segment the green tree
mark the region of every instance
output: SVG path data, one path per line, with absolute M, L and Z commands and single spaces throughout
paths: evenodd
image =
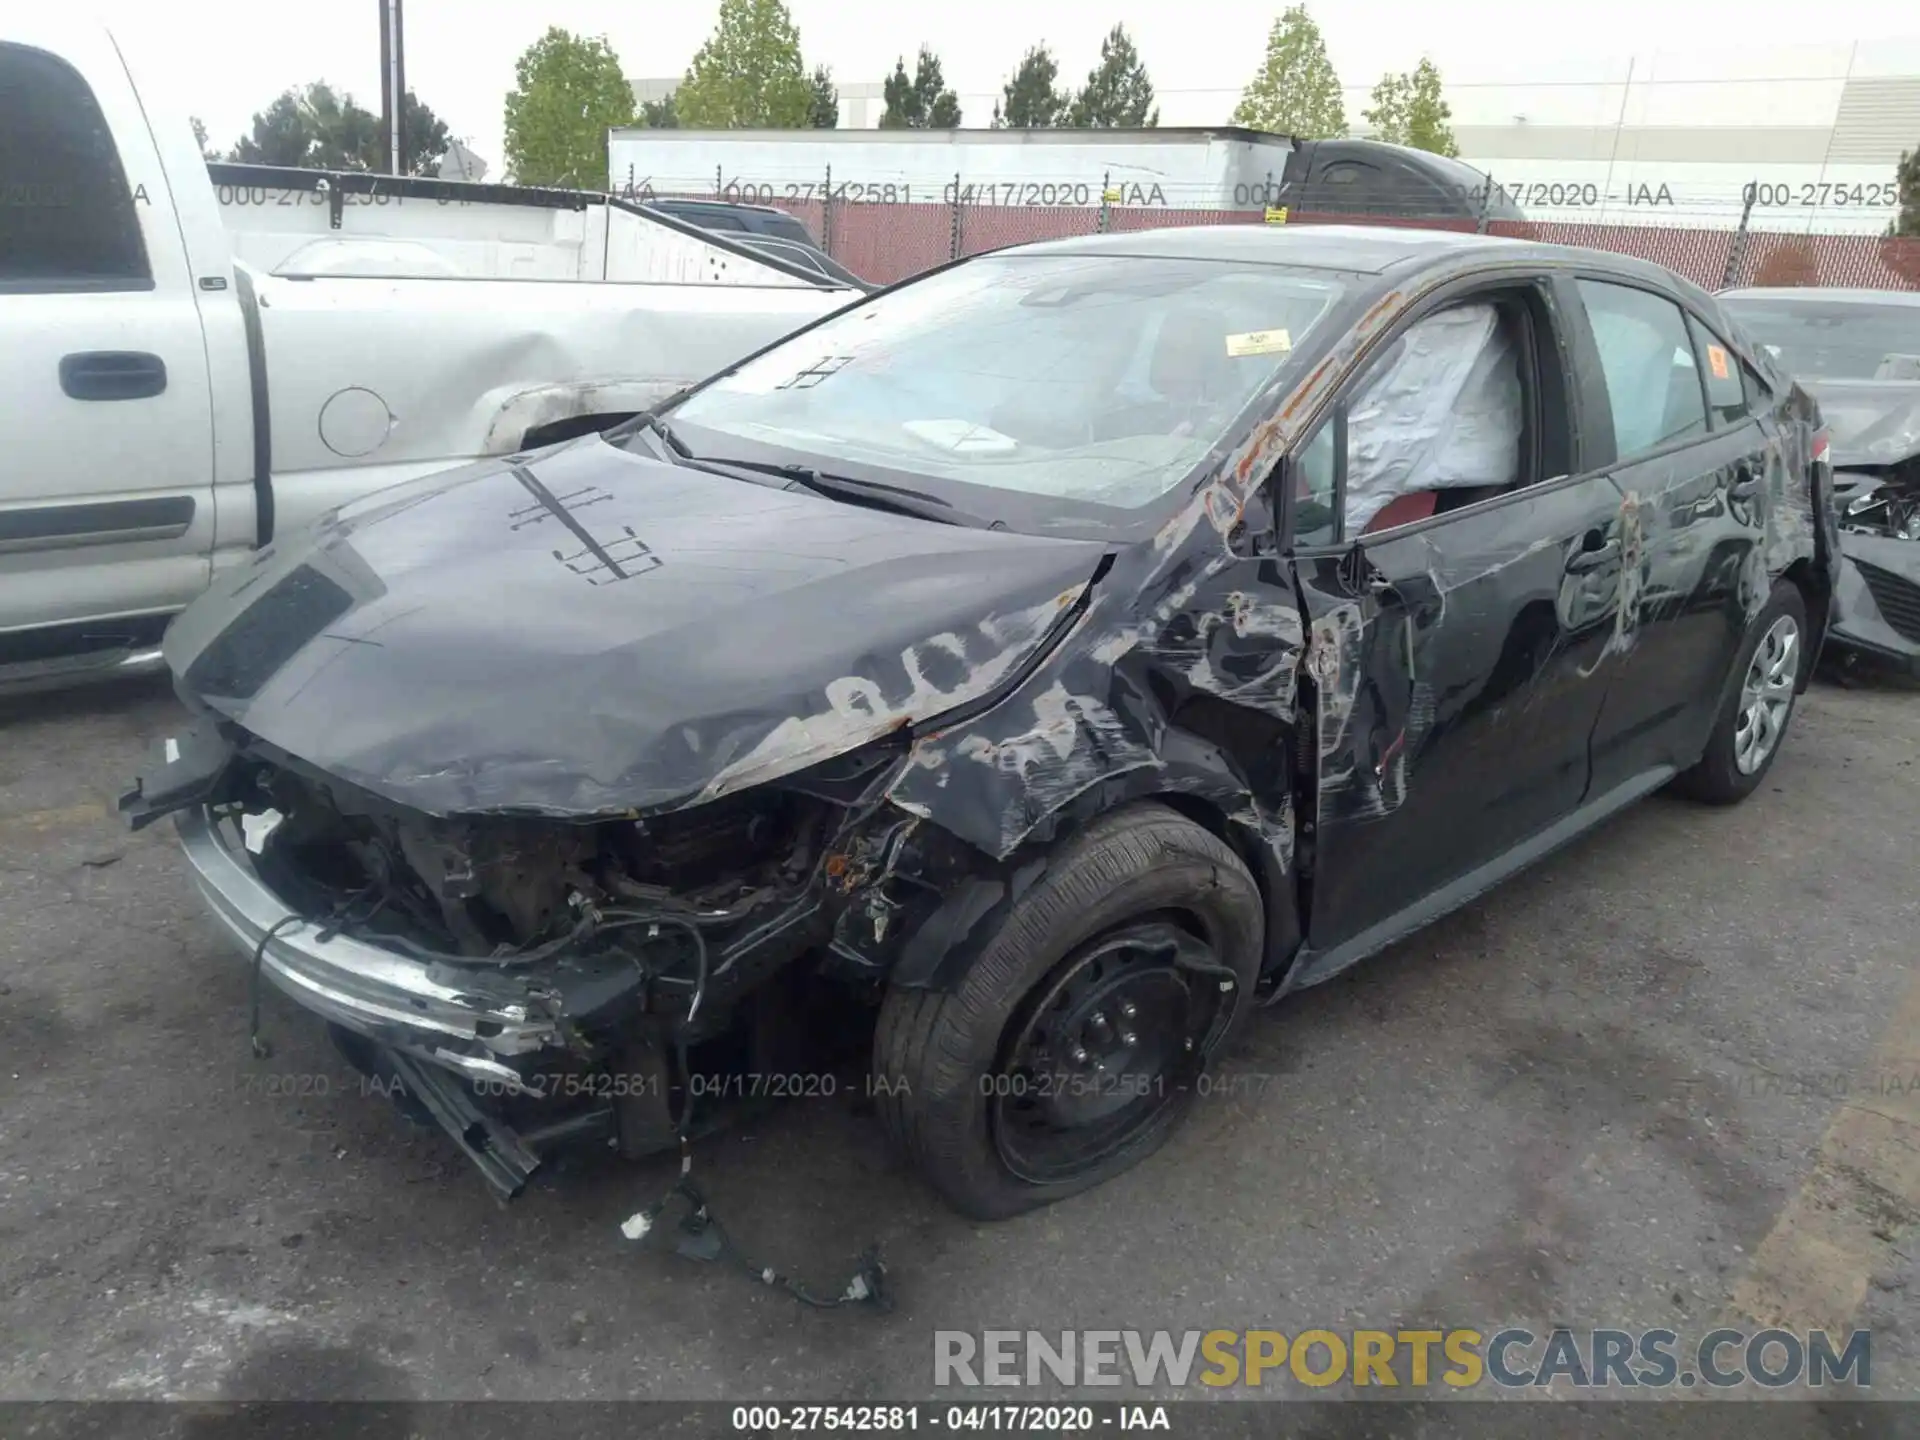
M 386 171 L 389 162 L 388 139 L 383 120 L 322 81 L 285 92 L 253 117 L 248 133 L 237 142 L 226 158 L 243 163 L 328 169 Z M 437 174 L 437 162 L 449 143 L 448 126 L 410 90 L 404 96 L 407 153 L 402 157 L 403 174 Z M 209 159 L 218 158 L 207 151 L 205 128 L 196 118 L 193 122 L 196 135 Z
M 403 98 L 403 134 L 406 150 L 402 158 L 403 173 L 415 175 L 438 175 L 439 161 L 446 153 L 451 137 L 449 126 L 408 89 Z M 390 141 L 382 124 L 379 137 L 380 161 L 374 168 L 385 168 Z
M 1903 153 L 1896 171 L 1897 211 L 1878 247 L 1883 262 L 1910 286 L 1920 288 L 1920 147 Z
M 822 66 L 816 68 L 810 80 L 811 94 L 808 122 L 809 128 L 832 129 L 837 128 L 839 119 L 839 97 L 828 67 Z
M 1889 234 L 1897 237 L 1920 238 L 1920 147 L 1911 152 L 1903 152 L 1896 174 L 1898 211 L 1889 228 Z
M 1116 25 L 1102 42 L 1099 65 L 1089 73 L 1088 80 L 1073 101 L 1066 124 L 1078 128 L 1150 128 L 1158 124 L 1158 109 L 1153 105 L 1154 91 L 1145 67 L 1123 25 Z
M 516 62 L 516 83 L 505 99 L 504 142 L 506 168 L 518 184 L 597 188 L 608 184 L 607 130 L 631 123 L 635 117 L 634 96 L 616 55 L 604 38 L 580 36 L 552 26 Z
M 1430 60 L 1423 58 L 1412 72 L 1384 75 L 1372 91 L 1370 107 L 1362 112 L 1364 120 L 1374 128 L 1377 139 L 1446 156 L 1458 156 L 1458 148 L 1449 123 L 1452 112 L 1442 94 L 1441 76 Z
M 381 127 L 378 118 L 321 81 L 283 92 L 264 110 L 253 115 L 249 132 L 238 141 L 228 158 L 245 163 L 332 169 L 369 169 L 369 159 L 380 154 Z
M 674 92 L 669 92 L 657 100 L 643 101 L 634 122 L 643 128 L 665 129 L 680 128 Z
M 880 122 L 881 129 L 951 129 L 960 127 L 962 116 L 956 93 L 945 86 L 940 61 L 924 44 L 919 50 L 915 72 L 909 77 L 903 57 L 898 60 L 895 73 L 884 82 L 883 91 L 886 107 Z
M 1233 124 L 1309 139 L 1346 136 L 1348 129 L 1338 78 L 1329 62 L 1321 34 L 1303 4 L 1289 7 L 1271 27 L 1261 67 L 1247 87 L 1231 118 Z
M 681 124 L 696 128 L 802 128 L 808 125 L 815 97 L 802 60 L 798 30 L 782 0 L 721 0 L 716 29 L 696 54 L 675 96 Z
M 316 155 L 317 144 L 315 127 L 306 109 L 306 101 L 312 90 L 323 87 L 308 86 L 303 89 L 289 89 L 278 96 L 263 110 L 253 115 L 248 133 L 241 137 L 228 154 L 228 159 L 245 163 L 295 167 L 318 166 L 328 163 Z
M 1057 88 L 1058 63 L 1047 47 L 1043 44 L 1029 49 L 1013 76 L 1003 88 L 1003 99 L 995 104 L 992 128 L 1050 128 L 1064 123 L 1071 102 L 1067 93 Z

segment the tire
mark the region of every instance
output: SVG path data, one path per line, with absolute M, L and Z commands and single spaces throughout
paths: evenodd
M 1237 1032 L 1251 1010 L 1262 953 L 1264 907 L 1257 885 L 1235 852 L 1202 827 L 1158 803 L 1112 811 L 1062 842 L 1044 875 L 1019 899 L 963 975 L 945 991 L 892 988 L 883 1002 L 873 1049 L 877 1107 L 890 1137 L 952 1207 L 975 1219 L 1001 1219 L 1079 1193 L 1138 1163 L 1157 1149 L 1187 1111 L 1199 1067 Z M 1121 1104 L 1117 1115 L 1093 1123 L 1118 1128 L 1108 1150 L 1060 1173 L 1016 1170 L 1027 1145 L 1043 1148 L 1051 1132 L 1039 1120 L 1007 1118 L 1017 1109 L 1035 1110 L 1033 1097 L 987 1093 L 1024 1073 L 1008 1067 L 1029 1037 L 1072 1019 L 1074 987 L 1084 982 L 1096 1025 L 1118 995 L 1116 1014 L 1143 1018 L 1122 1022 L 1110 1072 L 1094 1054 L 1091 1085 L 1132 1087 L 1154 1048 L 1171 1057 L 1166 1084 L 1137 1100 L 1063 1095 L 1049 1103 L 1061 1107 Z M 1170 962 L 1155 946 L 1169 934 L 1189 963 Z M 1186 1027 L 1203 1023 L 1207 1030 L 1196 1044 Z M 1216 974 L 1192 968 L 1211 960 Z
M 1742 801 L 1758 787 L 1770 769 L 1783 743 L 1806 664 L 1808 624 L 1804 599 L 1796 586 L 1785 580 L 1776 582 L 1768 601 L 1750 628 L 1726 685 L 1723 700 L 1701 760 L 1674 780 L 1673 789 L 1691 799 L 1726 806 Z M 1777 714 L 1768 720 L 1764 751 L 1754 761 L 1748 739 L 1757 723 L 1754 708 L 1757 697 L 1765 695 L 1778 702 Z M 1782 655 L 1778 648 L 1779 637 L 1790 626 L 1790 654 Z

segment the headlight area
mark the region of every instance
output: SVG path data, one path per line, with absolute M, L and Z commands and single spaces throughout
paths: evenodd
M 178 823 L 202 895 L 250 959 L 256 991 L 269 984 L 325 1020 L 341 1053 L 416 1119 L 437 1121 L 464 1148 L 502 1199 L 518 1194 L 545 1157 L 564 1144 L 601 1143 L 632 1157 L 671 1148 L 759 1102 L 856 1088 L 865 1072 L 874 1009 L 905 937 L 939 906 L 954 877 L 986 860 L 884 798 L 906 759 L 904 743 L 874 745 L 772 784 L 661 814 L 573 819 L 495 815 L 441 818 L 418 814 L 241 739 L 221 780 Z

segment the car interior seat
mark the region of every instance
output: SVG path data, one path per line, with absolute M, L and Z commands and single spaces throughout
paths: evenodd
M 1370 534 L 1427 518 L 1435 513 L 1439 495 L 1436 490 L 1422 490 L 1402 494 L 1394 498 L 1374 515 L 1362 533 Z

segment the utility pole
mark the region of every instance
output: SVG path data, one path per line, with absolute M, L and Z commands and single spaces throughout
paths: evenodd
M 404 173 L 404 158 L 406 154 L 404 104 L 406 92 L 404 62 L 402 0 L 379 0 L 381 35 L 382 115 L 388 139 L 388 172 L 396 176 Z

